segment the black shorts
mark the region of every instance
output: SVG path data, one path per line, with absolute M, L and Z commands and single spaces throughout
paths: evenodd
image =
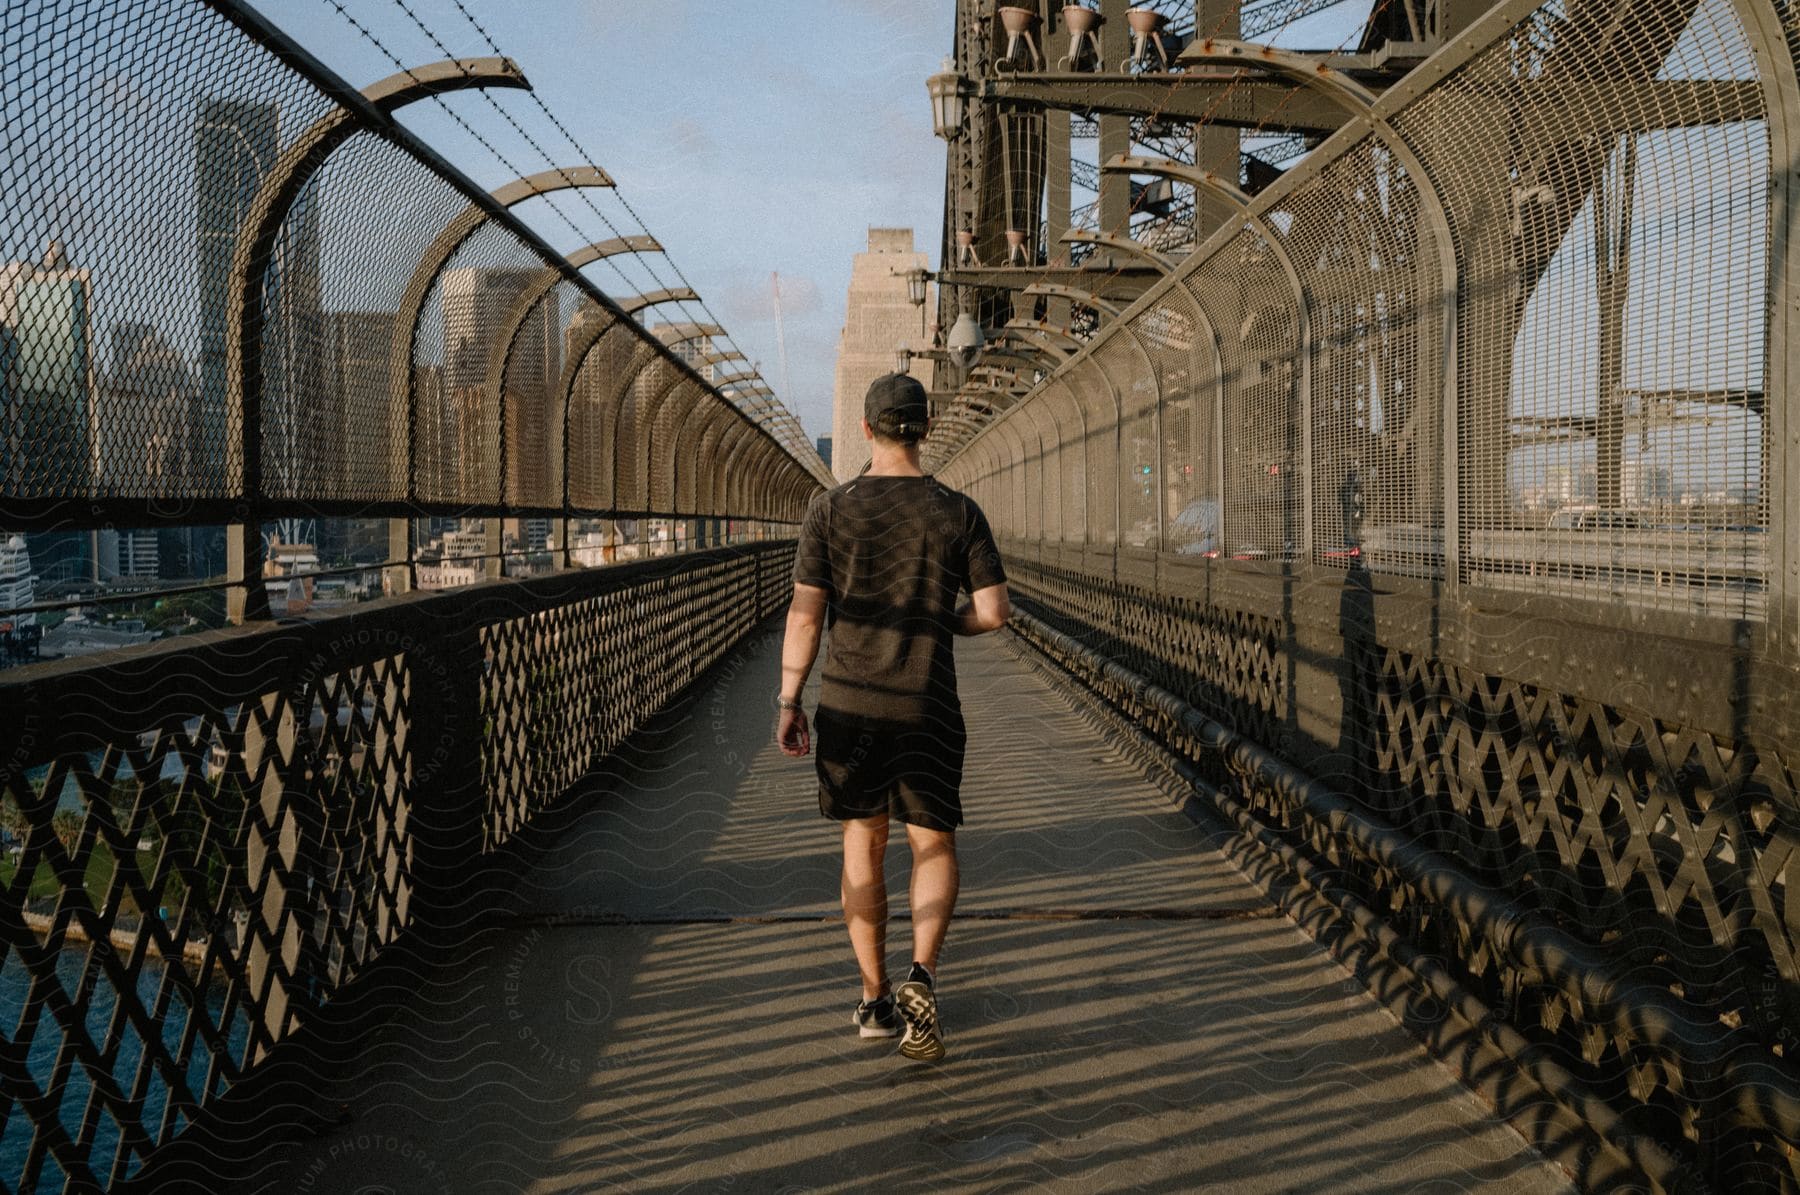
M 828 706 L 819 706 L 813 721 L 821 814 L 839 820 L 868 817 L 886 813 L 900 821 L 932 829 L 951 830 L 961 824 L 960 787 L 966 737 L 960 710 L 951 717 L 911 723 L 859 718 Z

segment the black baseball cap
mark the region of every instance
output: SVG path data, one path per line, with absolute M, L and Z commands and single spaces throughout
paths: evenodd
M 877 426 L 882 415 L 888 415 L 887 426 L 895 428 L 903 424 L 919 424 L 921 432 L 929 417 L 929 405 L 926 391 L 919 381 L 907 374 L 889 373 L 876 378 L 870 385 L 865 395 L 865 417 L 871 426 Z

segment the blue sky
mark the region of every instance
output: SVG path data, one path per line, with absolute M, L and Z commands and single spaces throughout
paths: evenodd
M 933 138 L 924 84 L 951 43 L 953 0 L 785 0 L 775 5 L 733 0 L 462 0 L 469 13 L 524 70 L 538 96 L 619 185 L 617 196 L 590 192 L 595 206 L 623 232 L 638 231 L 627 203 L 814 437 L 829 430 L 832 375 L 852 256 L 865 247 L 868 226 L 910 226 L 935 261 L 945 163 L 942 143 Z M 397 58 L 409 64 L 493 52 L 451 0 L 343 0 L 343 8 Z M 254 0 L 255 5 L 346 79 L 359 86 L 394 72 L 393 62 L 347 21 L 330 0 Z M 494 96 L 546 153 L 540 153 L 478 94 L 456 95 L 443 101 L 522 172 L 574 163 L 578 154 L 524 92 L 497 92 Z M 484 186 L 500 185 L 513 174 L 433 102 L 406 109 L 401 119 Z M 519 209 L 552 243 L 567 250 L 614 234 L 583 201 L 557 204 L 573 224 L 536 201 Z M 603 290 L 618 295 L 679 283 L 667 260 L 621 261 L 626 276 L 597 265 L 587 273 Z M 781 274 L 790 387 L 782 387 L 770 274 Z M 441 50 L 413 21 L 408 9 L 443 42 Z

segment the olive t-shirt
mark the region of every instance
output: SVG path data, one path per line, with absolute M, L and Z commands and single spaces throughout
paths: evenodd
M 861 717 L 916 722 L 960 713 L 954 666 L 954 626 L 959 593 L 995 586 L 1006 579 L 986 516 L 973 500 L 929 476 L 862 475 L 813 498 L 803 518 L 796 558 L 794 581 L 827 589 L 829 634 L 819 705 Z

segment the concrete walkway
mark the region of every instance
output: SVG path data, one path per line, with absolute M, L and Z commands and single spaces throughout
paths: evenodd
M 273 1143 L 249 1190 L 336 1192 L 1036 1190 L 1057 1191 L 1566 1191 L 1566 1181 L 1429 1057 L 1352 978 L 1283 917 L 1025 664 L 1005 637 L 958 643 L 970 744 L 962 841 L 964 896 L 939 970 L 948 1059 L 930 1067 L 854 1036 L 855 969 L 836 909 L 836 829 L 818 816 L 811 761 L 786 760 L 770 744 L 780 631 L 773 626 L 744 645 L 699 692 L 640 736 L 625 780 L 583 797 L 582 813 L 519 881 L 517 922 L 472 939 L 460 969 L 422 981 L 418 998 L 353 1072 L 319 1094 L 351 1105 L 352 1123 L 310 1140 Z M 903 972 L 909 938 L 903 921 L 890 931 L 891 965 Z M 890 855 L 890 887 L 903 893 L 907 870 L 898 834 Z

